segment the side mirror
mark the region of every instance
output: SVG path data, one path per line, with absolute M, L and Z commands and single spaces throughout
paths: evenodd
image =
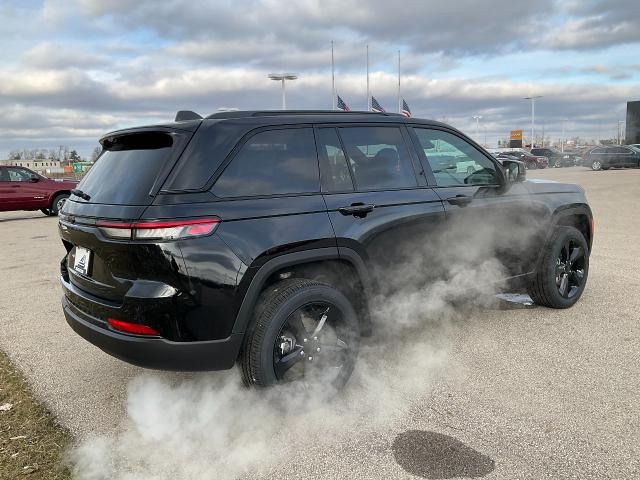
M 525 163 L 520 161 L 510 160 L 503 160 L 502 164 L 506 179 L 507 183 L 512 183 L 523 182 L 526 178 L 526 170 Z
M 39 182 L 40 178 L 39 176 L 35 175 L 31 175 L 30 180 L 33 183 Z

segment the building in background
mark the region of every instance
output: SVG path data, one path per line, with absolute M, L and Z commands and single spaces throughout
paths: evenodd
M 640 101 L 631 101 L 627 102 L 626 125 L 626 129 L 625 140 L 626 144 L 640 144 Z
M 18 166 L 27 168 L 43 175 L 58 174 L 64 173 L 62 162 L 48 159 L 36 159 L 28 160 L 18 159 L 16 160 L 0 160 L 0 166 Z

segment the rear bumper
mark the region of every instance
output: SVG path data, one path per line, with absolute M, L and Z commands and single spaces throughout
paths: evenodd
M 179 371 L 201 371 L 229 369 L 233 367 L 239 352 L 243 338 L 243 334 L 233 334 L 227 338 L 219 340 L 182 342 L 170 341 L 160 337 L 147 337 L 120 333 L 110 329 L 105 321 L 94 317 L 74 306 L 64 295 L 62 301 L 63 309 L 67 322 L 75 332 L 107 353 L 130 364 L 153 369 Z M 63 289 L 66 289 L 67 282 L 62 278 Z

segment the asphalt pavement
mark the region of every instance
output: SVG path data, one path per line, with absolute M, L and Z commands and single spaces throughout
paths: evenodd
M 405 398 L 401 390 L 393 403 L 393 413 L 381 420 L 362 418 L 355 422 L 333 423 L 322 441 L 297 439 L 289 455 L 279 456 L 257 473 L 248 468 L 242 476 L 319 478 L 640 478 L 640 217 L 640 170 L 615 170 L 596 172 L 577 167 L 527 172 L 530 177 L 577 183 L 584 186 L 597 223 L 587 288 L 580 302 L 569 310 L 513 307 L 489 308 L 474 313 L 472 321 L 460 322 L 438 332 L 438 344 L 443 354 L 409 384 L 400 381 L 398 389 L 410 388 Z M 26 375 L 35 392 L 80 441 L 94 435 L 115 438 L 126 428 L 127 385 L 142 374 L 175 384 L 201 379 L 226 381 L 232 373 L 193 375 L 149 373 L 108 356 L 76 335 L 66 324 L 60 307 L 59 262 L 65 252 L 57 236 L 57 219 L 37 212 L 0 212 L 0 286 L 0 346 Z M 282 430 L 286 432 L 288 419 L 282 418 Z

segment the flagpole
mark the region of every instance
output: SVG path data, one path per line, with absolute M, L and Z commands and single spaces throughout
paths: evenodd
M 400 54 L 400 50 L 398 50 L 398 113 L 401 113 L 401 71 Z
M 367 43 L 366 48 L 366 79 L 367 101 L 367 111 L 371 111 L 371 101 L 369 83 L 369 46 Z
M 332 39 L 331 44 L 331 66 L 332 88 L 332 110 L 336 110 L 336 102 L 335 85 L 334 64 L 334 43 Z

